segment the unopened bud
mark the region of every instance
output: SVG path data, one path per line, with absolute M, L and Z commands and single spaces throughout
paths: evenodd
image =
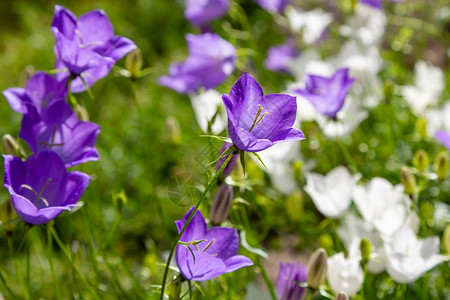
M 292 166 L 293 167 L 294 177 L 297 182 L 300 182 L 302 177 L 303 167 L 304 169 L 304 164 L 302 160 L 298 160 L 294 162 Z
M 429 163 L 429 158 L 427 153 L 422 149 L 420 149 L 414 154 L 413 161 L 413 166 L 420 172 L 424 172 L 426 169 Z
M 447 177 L 449 170 L 449 157 L 447 152 L 443 152 L 439 153 L 435 160 L 434 165 L 434 167 L 439 179 L 443 180 L 444 179 Z
M 219 225 L 227 219 L 233 197 L 233 189 L 230 185 L 223 184 L 219 188 L 214 197 L 211 208 L 210 215 L 210 219 L 211 223 L 215 225 Z
M 319 238 L 319 246 L 324 249 L 330 251 L 334 248 L 334 243 L 332 238 L 330 234 L 324 233 L 325 234 L 321 234 Z
M 168 286 L 169 300 L 180 300 L 182 284 L 180 276 L 175 276 L 171 284 Z
M 386 101 L 390 101 L 392 97 L 394 92 L 394 88 L 395 86 L 392 80 L 387 80 L 384 85 L 384 96 L 386 100 Z
M 85 107 L 80 105 L 77 105 L 74 109 L 74 111 L 76 115 L 80 121 L 89 121 L 89 116 L 87 111 Z
M 166 118 L 166 132 L 168 139 L 169 143 L 173 145 L 179 145 L 181 141 L 181 133 L 179 124 L 176 118 L 172 116 L 170 116 Z
M 421 117 L 419 117 L 416 122 L 415 125 L 415 134 L 422 139 L 426 138 L 427 136 L 427 121 L 425 118 Z
M 371 249 L 371 245 L 370 241 L 366 238 L 362 238 L 360 242 L 360 253 L 361 251 L 362 261 L 363 263 L 367 263 L 369 261 L 370 257 Z
M 122 190 L 121 192 L 114 195 L 113 196 L 113 203 L 114 205 L 120 213 L 124 210 L 123 209 L 127 203 L 127 197 L 124 191 Z
M 143 63 L 142 56 L 141 52 L 139 48 L 137 48 L 131 52 L 126 56 L 125 63 L 125 67 L 130 73 L 132 78 L 136 78 L 139 77 L 139 74 L 142 68 Z
M 448 256 L 449 254 L 450 256 L 450 224 L 448 225 L 447 225 L 444 231 L 443 236 L 443 243 L 445 250 Z
M 318 248 L 310 257 L 308 263 L 308 270 L 307 279 L 308 287 L 316 289 L 324 282 L 327 272 L 327 254 L 323 248 Z
M 345 294 L 347 293 L 341 292 L 336 296 L 335 300 L 349 300 L 349 297 Z
M 405 193 L 409 195 L 414 195 L 416 192 L 416 181 L 415 177 L 412 173 L 407 167 L 403 167 L 401 171 L 401 181 L 404 187 Z
M 1 226 L 5 232 L 7 237 L 11 237 L 16 224 L 11 222 L 17 218 L 19 218 L 18 217 L 11 203 L 11 201 L 5 201 L 0 207 L 0 219 L 2 226 Z
M 285 207 L 286 213 L 290 221 L 301 221 L 304 216 L 303 213 L 304 208 L 303 197 L 301 191 L 298 190 L 287 197 L 285 201 Z
M 12 155 L 18 157 L 20 157 L 20 147 L 18 143 L 11 135 L 7 134 L 6 133 L 3 137 L 3 145 L 5 153 L 5 154 Z

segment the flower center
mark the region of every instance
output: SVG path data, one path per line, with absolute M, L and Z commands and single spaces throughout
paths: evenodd
M 26 189 L 30 191 L 34 194 L 35 198 L 35 203 L 34 203 L 37 207 L 38 202 L 41 201 L 42 201 L 47 208 L 49 205 L 49 203 L 42 195 L 45 190 L 50 182 L 51 182 L 52 178 L 48 178 L 47 181 L 46 181 L 38 194 L 31 186 L 26 184 L 22 184 L 19 188 L 20 189 Z
M 64 146 L 64 142 L 58 143 L 54 143 L 55 136 L 57 127 L 55 126 L 54 125 L 53 130 L 51 136 L 50 143 L 41 141 L 38 142 L 38 144 L 43 145 L 45 145 L 51 148 L 55 146 Z
M 270 113 L 268 112 L 264 113 L 261 115 L 263 108 L 259 103 L 258 108 L 258 110 L 255 117 L 252 125 L 249 130 L 249 134 L 257 124 L 259 124 L 266 115 L 270 115 Z

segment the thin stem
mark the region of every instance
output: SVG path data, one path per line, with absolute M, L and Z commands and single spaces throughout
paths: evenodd
M 12 297 L 14 299 L 18 299 L 18 298 L 12 291 L 7 283 L 6 279 L 5 279 L 3 274 L 0 269 L 0 280 L 4 286 L 5 288 Z
M 26 283 L 28 292 L 27 297 L 27 299 L 30 299 L 31 295 L 31 290 L 30 273 L 30 245 L 28 242 L 26 248 Z
M 257 256 L 256 259 L 256 263 L 258 267 L 259 267 L 261 271 L 261 275 L 262 275 L 270 294 L 272 299 L 275 300 L 277 300 L 278 299 L 275 292 L 274 288 L 267 274 L 259 256 Z
M 144 129 L 144 122 L 141 108 L 138 100 L 137 91 L 137 87 L 136 80 L 134 79 L 132 79 L 131 86 L 132 84 L 133 100 L 134 104 L 136 107 L 136 108 L 138 115 L 139 121 L 141 128 L 142 132 Z
M 54 284 L 55 294 L 57 299 L 61 299 L 61 295 L 59 293 L 59 287 L 57 279 L 54 268 L 53 259 L 53 241 L 51 231 L 51 227 L 53 226 L 52 222 L 48 222 L 50 223 L 47 223 L 47 230 L 48 250 L 48 259 L 50 267 L 51 272 L 52 280 Z
M 90 286 L 86 279 L 79 269 L 77 265 L 74 263 L 69 254 L 66 248 L 61 240 L 58 235 L 55 229 L 53 227 L 49 230 L 51 230 L 53 237 L 64 254 L 67 260 L 68 260 L 72 267 L 76 272 L 79 276 L 81 280 L 88 290 L 91 295 L 92 295 L 94 299 L 100 300 L 100 299 L 96 293 Z
M 190 280 L 188 280 L 189 297 L 190 300 L 192 300 L 192 291 L 193 293 L 192 289 L 192 285 Z
M 175 242 L 174 242 L 168 257 L 165 268 L 163 278 L 160 297 L 160 300 L 163 300 L 167 277 L 169 269 L 170 262 L 172 258 L 179 241 L 184 233 L 187 227 L 190 223 L 206 196 L 209 191 L 213 185 L 222 173 L 234 155 L 234 153 L 231 153 L 221 167 L 216 173 L 212 179 L 208 184 L 202 194 L 199 200 L 195 205 L 189 217 L 185 223 L 182 229 L 176 238 Z

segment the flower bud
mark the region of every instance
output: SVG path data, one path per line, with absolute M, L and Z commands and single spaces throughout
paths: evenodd
M 123 210 L 123 209 L 127 203 L 127 197 L 123 190 L 121 192 L 114 195 L 113 196 L 113 203 L 117 210 L 121 213 Z
M 426 152 L 422 149 L 420 149 L 414 154 L 413 161 L 413 166 L 420 172 L 424 172 L 426 169 L 429 163 L 429 158 Z
M 308 270 L 307 279 L 308 287 L 316 289 L 324 282 L 327 271 L 327 254 L 323 248 L 318 248 L 310 257 L 308 263 Z
M 78 105 L 74 108 L 74 112 L 80 121 L 89 121 L 89 116 L 87 111 L 86 108 L 80 105 Z
M 181 140 L 181 133 L 179 124 L 176 118 L 172 116 L 170 116 L 166 118 L 166 132 L 168 139 L 169 143 L 176 146 L 180 144 Z
M 302 178 L 302 174 L 304 166 L 303 162 L 302 160 L 298 160 L 294 162 L 292 166 L 293 167 L 294 177 L 297 182 L 300 182 Z
M 447 255 L 450 255 L 450 224 L 448 225 L 447 225 L 444 231 L 443 236 L 443 242 L 444 250 L 446 251 Z
M 439 153 L 435 160 L 434 165 L 434 167 L 439 179 L 443 180 L 444 179 L 447 177 L 449 169 L 449 157 L 447 152 L 443 152 Z
M 345 294 L 347 293 L 341 292 L 336 296 L 335 300 L 349 300 L 349 297 Z
M 222 184 L 219 188 L 215 195 L 212 204 L 210 214 L 210 219 L 211 223 L 215 225 L 219 225 L 227 219 L 231 205 L 233 197 L 233 189 L 230 185 Z
M 368 262 L 370 258 L 371 249 L 371 245 L 370 241 L 366 238 L 362 238 L 360 242 L 360 250 L 362 258 L 362 261 L 364 264 Z
M 176 276 L 168 287 L 169 300 L 179 300 L 181 299 L 180 294 L 181 296 L 181 292 L 182 284 L 180 276 Z
M 419 117 L 416 122 L 415 125 L 415 134 L 422 139 L 426 138 L 427 136 L 427 122 L 425 118 L 421 117 Z
M 407 167 L 402 167 L 401 174 L 401 181 L 404 187 L 405 193 L 409 195 L 414 195 L 416 192 L 416 181 L 415 177 Z
M 6 133 L 3 137 L 3 143 L 5 154 L 12 155 L 18 157 L 20 157 L 20 147 L 18 143 L 11 135 L 7 134 Z
M 137 48 L 131 52 L 126 56 L 125 63 L 125 67 L 130 73 L 132 78 L 136 78 L 139 77 L 139 74 L 142 68 L 143 62 L 142 58 L 142 54 L 139 48 Z
M 5 232 L 7 237 L 11 237 L 16 224 L 11 222 L 11 221 L 16 219 L 18 217 L 15 211 L 12 206 L 11 201 L 5 201 L 0 207 L 0 219 L 2 226 L 1 226 Z
M 384 96 L 386 100 L 386 101 L 390 101 L 394 93 L 394 90 L 395 86 L 392 80 L 387 80 L 384 85 Z

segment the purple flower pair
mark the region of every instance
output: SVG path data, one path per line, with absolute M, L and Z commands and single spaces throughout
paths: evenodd
M 100 131 L 100 127 L 95 123 L 80 121 L 65 101 L 67 93 L 67 87 L 51 76 L 42 72 L 38 72 L 28 81 L 25 88 L 11 88 L 4 91 L 3 92 L 11 107 L 15 111 L 23 114 L 22 125 L 20 132 L 20 137 L 24 139 L 28 144 L 33 152 L 37 152 L 45 150 L 51 150 L 58 154 L 58 155 L 67 168 L 76 165 L 89 161 L 99 160 L 98 152 L 95 148 L 96 138 Z
M 71 90 L 75 93 L 81 92 L 98 80 L 106 76 L 110 71 L 115 62 L 136 48 L 136 45 L 130 40 L 124 37 L 115 35 L 113 27 L 107 16 L 103 10 L 94 10 L 84 14 L 77 19 L 75 15 L 69 10 L 62 6 L 56 5 L 53 19 L 51 29 L 56 39 L 56 44 L 54 48 L 55 54 L 57 58 L 56 67 L 58 69 L 66 68 L 67 72 L 61 72 L 57 73 L 58 80 L 62 81 L 72 76 Z
M 237 255 L 239 246 L 239 237 L 236 229 L 223 227 L 212 227 L 208 229 L 204 218 L 200 211 L 197 211 L 181 237 L 180 242 L 176 249 L 176 261 L 183 277 L 189 280 L 198 281 L 204 281 L 212 279 L 222 274 L 232 272 L 246 266 L 254 265 L 249 258 L 241 255 Z M 194 208 L 191 208 L 187 214 L 182 219 L 175 222 L 179 232 L 180 232 Z
M 234 70 L 236 57 L 236 51 L 234 46 L 216 34 L 207 33 L 199 35 L 186 34 L 186 40 L 188 45 L 189 55 L 187 59 L 181 63 L 174 63 L 169 68 L 169 75 L 163 76 L 159 79 L 159 84 L 170 88 L 180 93 L 185 94 L 198 91 L 202 87 L 208 89 L 216 87 L 224 81 Z

